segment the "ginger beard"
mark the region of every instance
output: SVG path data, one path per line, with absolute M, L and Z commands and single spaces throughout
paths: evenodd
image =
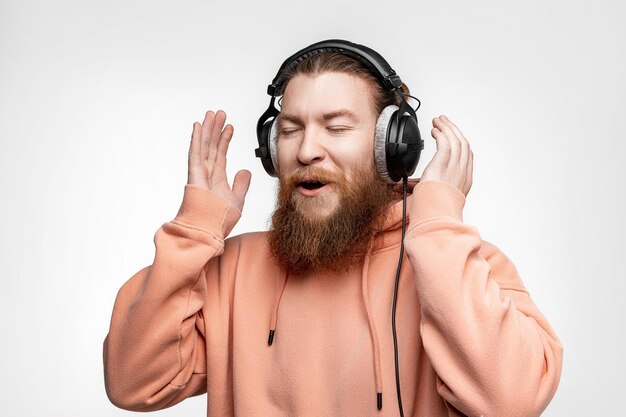
M 272 226 L 267 234 L 270 251 L 278 263 L 291 274 L 298 274 L 323 270 L 340 273 L 362 262 L 366 256 L 371 239 L 382 230 L 389 213 L 388 206 L 397 194 L 396 187 L 383 181 L 371 164 L 369 167 L 357 169 L 349 182 L 342 173 L 333 173 L 318 167 L 303 168 L 295 171 L 286 178 L 281 176 L 279 180 L 276 208 L 272 216 Z M 323 190 L 314 197 L 303 196 L 296 188 L 306 175 L 327 184 L 332 190 Z M 320 214 L 328 209 L 329 196 L 324 194 L 334 190 L 338 201 L 331 213 L 326 215 Z

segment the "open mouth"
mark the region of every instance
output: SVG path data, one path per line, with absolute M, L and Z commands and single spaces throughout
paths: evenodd
M 326 183 L 318 181 L 304 181 L 297 184 L 300 186 L 308 190 L 313 190 L 318 189 L 326 185 Z
M 312 178 L 305 178 L 297 183 L 297 189 L 299 192 L 301 194 L 308 197 L 312 197 L 316 196 L 324 190 L 329 183 Z

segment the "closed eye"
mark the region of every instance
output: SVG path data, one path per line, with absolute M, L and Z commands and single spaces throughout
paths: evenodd
M 342 133 L 347 131 L 351 129 L 346 128 L 330 127 L 327 129 L 332 133 Z
M 294 129 L 288 130 L 284 129 L 280 131 L 281 136 L 282 135 L 289 135 L 297 131 L 299 129 Z

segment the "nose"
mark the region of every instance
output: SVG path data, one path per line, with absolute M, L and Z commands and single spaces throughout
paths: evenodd
M 296 157 L 301 164 L 306 165 L 321 161 L 324 159 L 326 152 L 319 139 L 320 133 L 315 129 L 309 128 L 304 130 L 304 134 L 298 148 Z

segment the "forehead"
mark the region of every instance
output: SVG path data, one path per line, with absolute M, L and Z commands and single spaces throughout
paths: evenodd
M 367 81 L 357 76 L 338 72 L 326 72 L 321 74 L 299 74 L 292 78 L 286 88 L 281 103 L 281 113 L 291 115 L 303 120 L 310 119 L 328 119 L 329 115 L 333 115 L 337 117 L 349 117 L 351 112 L 359 121 L 366 121 L 375 115 L 371 101 L 371 88 Z M 343 114 L 338 110 L 347 110 Z

